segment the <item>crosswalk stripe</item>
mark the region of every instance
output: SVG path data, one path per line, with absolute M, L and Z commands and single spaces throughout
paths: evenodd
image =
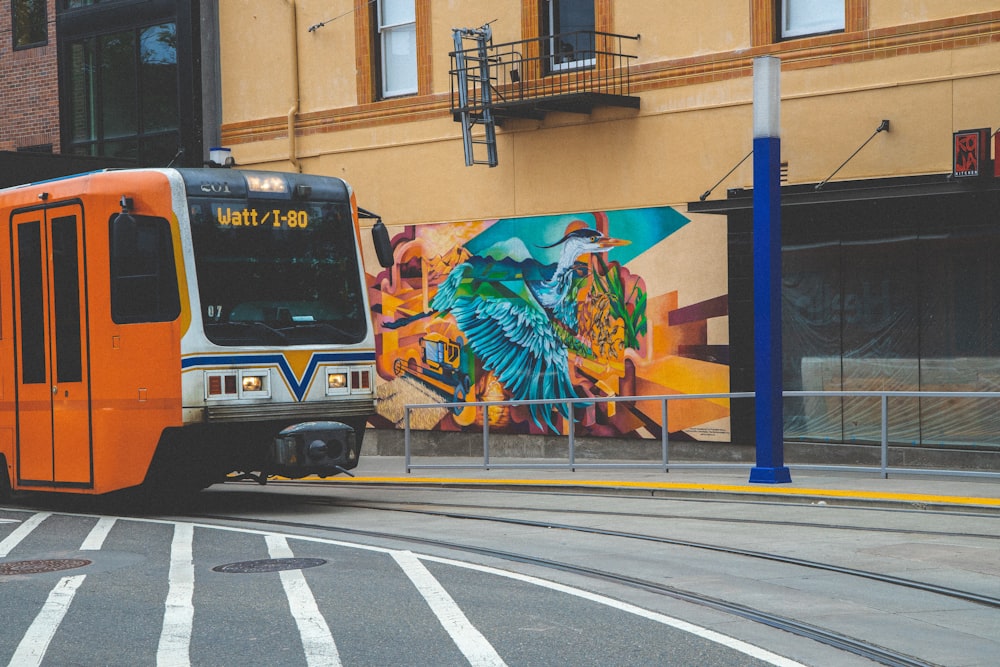
M 193 557 L 193 524 L 177 523 L 174 527 L 174 534 L 171 546 L 171 557 L 168 576 L 169 586 L 166 600 L 162 632 L 160 637 L 157 658 L 157 667 L 190 667 L 190 644 L 194 614 L 193 603 L 194 578 Z
M 100 550 L 110 530 L 116 522 L 115 517 L 101 517 L 86 538 L 80 548 L 82 550 Z
M 0 543 L 0 558 L 5 557 L 28 535 L 42 522 L 52 514 L 44 511 L 33 515 L 16 528 L 4 539 Z
M 86 574 L 62 578 L 51 592 L 42 608 L 24 635 L 9 663 L 9 667 L 33 667 L 41 664 L 50 643 L 73 599 L 78 588 L 84 581 Z
M 428 570 L 416 555 L 408 551 L 393 551 L 392 556 L 422 595 L 441 624 L 451 637 L 459 649 L 473 667 L 502 667 L 506 664 L 493 647 L 468 619 L 446 590 Z
M 335 667 L 341 665 L 339 653 L 329 627 L 320 611 L 310 588 L 301 570 L 287 570 L 278 572 L 291 610 L 299 630 L 307 662 L 310 667 Z M 266 535 L 266 541 L 271 558 L 292 558 L 293 554 L 285 537 L 278 535 Z

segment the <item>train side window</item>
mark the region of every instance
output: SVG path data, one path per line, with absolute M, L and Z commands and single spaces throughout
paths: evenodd
M 127 230 L 115 230 L 114 223 L 117 213 L 109 222 L 111 285 L 111 312 L 113 321 L 118 324 L 173 321 L 180 315 L 180 299 L 169 224 L 164 218 L 135 215 Z
M 47 382 L 46 367 L 46 352 L 44 312 L 45 307 L 43 278 L 41 220 L 17 225 L 19 266 L 21 336 L 21 381 L 25 384 L 40 384 Z
M 61 382 L 78 382 L 82 380 L 82 354 L 79 269 L 78 253 L 77 218 L 73 216 L 63 216 L 51 221 L 53 268 L 53 289 L 55 324 L 56 381 Z

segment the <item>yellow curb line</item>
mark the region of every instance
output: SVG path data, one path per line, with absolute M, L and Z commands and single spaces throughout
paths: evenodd
M 756 486 L 686 483 L 584 480 L 551 480 L 451 478 L 409 477 L 339 477 L 322 481 L 341 483 L 369 483 L 376 482 L 410 484 L 521 485 L 619 487 L 644 488 L 662 490 L 689 490 L 784 495 L 817 496 L 888 500 L 923 503 L 935 503 L 961 505 L 979 505 L 1000 507 L 1000 498 L 990 498 L 849 490 L 784 487 L 779 485 L 773 486 Z M 298 481 L 321 480 L 316 477 L 309 477 Z

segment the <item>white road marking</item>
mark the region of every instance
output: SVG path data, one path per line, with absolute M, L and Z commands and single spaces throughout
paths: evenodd
M 320 612 L 311 590 L 301 570 L 286 570 L 279 573 L 291 611 L 299 630 L 308 665 L 316 667 L 333 667 L 341 665 L 339 652 L 324 617 Z M 294 557 L 285 537 L 280 535 L 270 534 L 265 537 L 271 558 L 290 558 Z
M 116 522 L 115 517 L 101 517 L 86 538 L 80 548 L 82 550 L 100 550 L 110 530 Z
M 4 539 L 0 543 L 0 558 L 5 557 L 28 535 L 43 521 L 52 514 L 44 511 L 33 515 L 16 528 Z
M 193 556 L 193 525 L 188 523 L 174 523 L 174 534 L 171 546 L 171 555 L 168 578 L 169 586 L 165 607 L 163 626 L 159 642 L 157 657 L 157 667 L 190 667 L 190 644 L 193 622 L 193 601 L 194 579 Z
M 414 553 L 407 551 L 393 551 L 391 555 L 421 594 L 441 624 L 466 658 L 473 667 L 499 667 L 507 665 L 488 641 L 468 619 L 454 600 Z
M 651 611 L 597 594 L 538 578 L 465 562 L 427 555 L 412 554 L 414 558 L 487 573 L 520 581 L 561 592 L 607 606 L 669 626 L 719 644 L 777 667 L 806 667 L 802 664 L 756 646 L 700 626 L 669 616 Z M 190 556 L 190 533 L 196 527 L 211 530 L 272 537 L 285 537 L 270 531 L 197 523 L 180 524 L 171 520 L 134 518 L 130 516 L 129 521 L 175 526 L 175 543 L 177 539 L 177 527 L 186 526 L 189 533 L 188 552 Z M 399 552 L 393 549 L 326 538 L 295 535 L 293 539 L 320 544 L 337 546 L 393 556 Z M 168 662 L 161 655 L 159 665 L 191 664 L 186 649 L 183 663 Z M 31 529 L 50 514 L 41 512 L 24 523 L 34 522 Z M 190 572 L 190 582 L 193 589 L 193 565 L 189 559 L 187 566 Z M 14 532 L 0 544 L 1 550 L 14 535 Z M 68 516 L 92 516 L 72 513 L 59 513 Z M 185 649 L 190 638 L 190 618 Z M 7 554 L 0 551 L 0 558 Z M 24 534 L 31 533 L 29 528 Z M 24 528 L 23 524 L 17 530 Z
M 62 578 L 51 592 L 42 608 L 24 635 L 9 663 L 9 667 L 33 667 L 41 664 L 50 643 L 69 607 L 79 586 L 84 580 L 86 575 L 75 576 Z
M 425 560 L 437 562 L 509 578 L 570 595 L 601 604 L 663 624 L 725 646 L 778 667 L 807 667 L 801 663 L 784 657 L 748 643 L 682 620 L 584 590 L 527 575 L 520 574 L 471 563 L 467 563 L 431 556 L 420 556 Z
M 803 664 L 754 645 L 673 617 L 648 610 L 604 596 L 539 578 L 466 562 L 426 555 L 419 555 L 419 559 L 487 573 L 520 581 L 561 592 L 617 609 L 687 632 L 712 642 L 717 643 L 777 667 L 808 667 Z M 310 542 L 350 548 L 392 555 L 399 552 L 392 549 L 325 538 L 295 535 L 295 539 Z M 271 535 L 267 531 L 209 524 L 194 524 L 201 527 L 239 533 Z M 153 522 L 158 520 L 146 519 Z

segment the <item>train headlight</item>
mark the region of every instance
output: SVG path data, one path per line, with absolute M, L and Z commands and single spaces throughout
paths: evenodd
M 270 397 L 270 391 L 268 379 L 269 375 L 268 371 L 255 369 L 253 370 L 242 370 L 240 373 L 240 398 L 266 398 Z
M 327 369 L 327 395 L 331 395 L 349 393 L 348 376 L 346 369 Z
M 231 370 L 209 371 L 205 373 L 205 384 L 206 398 L 210 400 L 229 399 L 266 399 L 271 398 L 269 374 L 268 369 L 233 369 Z

